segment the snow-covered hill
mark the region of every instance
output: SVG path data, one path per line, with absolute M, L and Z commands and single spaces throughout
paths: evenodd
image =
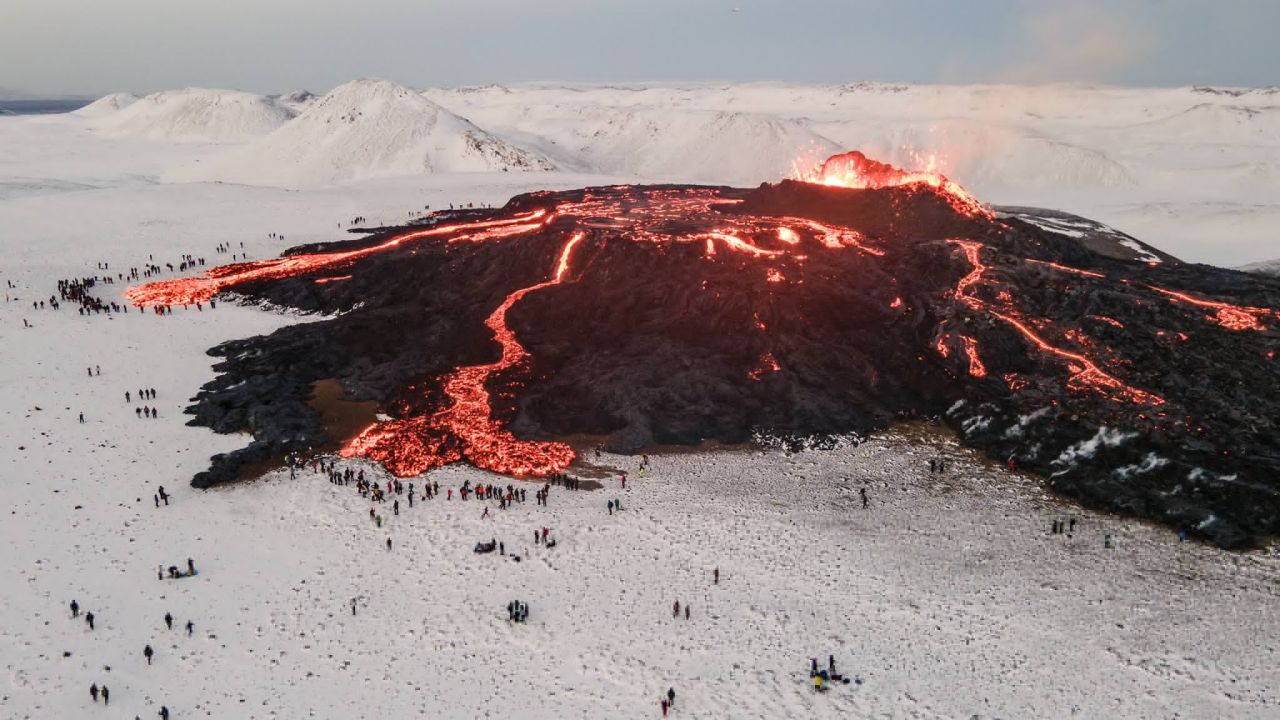
M 96 126 L 99 131 L 111 135 L 145 136 L 154 139 L 188 142 L 245 142 L 269 133 L 293 117 L 294 113 L 262 96 L 239 91 L 190 88 L 182 90 L 162 92 L 149 95 L 102 119 Z
M 553 164 L 541 155 L 520 148 L 482 130 L 465 119 L 443 109 L 412 90 L 384 81 L 364 78 L 341 86 L 308 106 L 298 117 L 258 141 L 197 167 L 175 172 L 170 179 L 205 180 L 288 187 L 325 186 L 360 180 L 437 172 L 538 171 L 554 169 Z
M 1273 260 L 1254 263 L 1240 267 L 1239 269 L 1246 272 L 1251 272 L 1260 274 L 1276 276 L 1280 277 L 1280 259 Z
M 526 124 L 520 129 L 527 134 L 540 127 L 550 144 L 569 154 L 583 170 L 616 175 L 630 175 L 655 180 L 752 185 L 791 176 L 796 162 L 804 158 L 823 159 L 843 150 L 842 146 L 796 122 L 765 114 L 720 111 L 670 112 L 662 109 L 589 107 L 579 110 L 571 119 L 561 122 L 545 117 Z
M 114 93 L 102 97 L 86 106 L 70 113 L 74 116 L 93 119 L 105 117 L 136 103 L 140 98 L 128 93 Z
M 304 89 L 298 89 L 272 98 L 276 103 L 292 110 L 296 113 L 299 113 L 309 105 L 316 100 L 318 96 Z
M 769 113 L 736 111 L 730 107 L 690 109 L 627 103 L 611 104 L 611 93 L 563 91 L 556 95 L 526 94 L 504 88 L 488 88 L 476 91 L 428 92 L 427 97 L 437 98 L 503 136 L 514 139 L 553 158 L 559 165 L 584 171 L 657 180 L 752 185 L 789 176 L 797 160 L 810 157 L 816 162 L 844 149 L 841 145 L 798 122 Z

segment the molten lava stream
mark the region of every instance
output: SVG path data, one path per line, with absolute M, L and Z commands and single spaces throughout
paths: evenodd
M 453 403 L 429 417 L 398 420 L 371 426 L 340 451 L 343 457 L 364 456 L 381 463 L 398 476 L 407 477 L 464 458 L 477 467 L 502 474 L 542 476 L 565 469 L 576 456 L 570 446 L 560 443 L 517 440 L 500 422 L 493 419 L 489 393 L 484 384 L 494 373 L 514 366 L 530 357 L 506 323 L 507 311 L 529 293 L 561 282 L 566 274 L 573 249 L 585 235 L 577 231 L 566 244 L 560 254 L 553 279 L 512 292 L 485 321 L 502 347 L 502 357 L 494 363 L 457 369 L 444 379 L 444 391 Z M 461 446 L 455 449 L 446 442 L 452 436 Z
M 1006 309 L 1002 312 L 992 308 L 984 301 L 970 294 L 970 289 L 982 279 L 987 267 L 980 260 L 979 253 L 983 245 L 977 241 L 950 240 L 964 251 L 974 270 L 960 280 L 955 291 L 955 296 L 971 308 L 983 311 L 1009 324 L 1040 350 L 1052 354 L 1069 361 L 1068 367 L 1072 375 L 1067 386 L 1090 387 L 1101 392 L 1104 387 L 1112 391 L 1112 397 L 1140 404 L 1160 405 L 1166 402 L 1158 396 L 1128 385 L 1106 373 L 1084 355 L 1061 349 L 1047 342 L 1022 321 L 1013 316 L 1014 310 Z M 967 351 L 971 361 L 971 373 L 977 375 L 979 369 L 983 375 L 986 371 L 977 358 L 977 344 L 965 337 Z
M 399 245 L 407 241 L 456 233 L 479 231 L 475 237 L 465 235 L 449 240 L 478 239 L 493 239 L 531 231 L 543 226 L 546 210 L 540 209 L 505 219 L 437 226 L 424 230 L 397 235 L 375 246 L 352 251 L 296 255 L 258 262 L 239 263 L 212 268 L 201 276 L 161 281 L 127 289 L 124 296 L 137 307 L 184 305 L 207 301 L 225 289 L 250 281 L 293 277 L 331 266 L 355 260 Z
M 1151 289 L 1172 298 L 1175 302 L 1180 301 L 1200 307 L 1216 310 L 1215 316 L 1206 316 L 1209 320 L 1231 330 L 1251 330 L 1264 331 L 1268 329 L 1260 323 L 1258 316 L 1266 317 L 1274 312 L 1268 309 L 1242 306 L 1236 306 L 1220 302 L 1201 300 L 1185 294 L 1168 290 L 1156 286 L 1146 285 Z M 1276 312 L 1276 316 L 1280 316 L 1280 312 Z

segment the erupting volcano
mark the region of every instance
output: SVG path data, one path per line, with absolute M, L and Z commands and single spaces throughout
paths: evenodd
M 329 318 L 218 347 L 220 376 L 201 391 L 193 421 L 224 433 L 249 429 L 256 439 L 247 449 L 216 458 L 197 486 L 226 481 L 245 463 L 324 443 L 317 412 L 307 405 L 312 382 L 335 377 L 358 399 L 377 399 L 390 421 L 375 423 L 343 446 L 342 455 L 367 457 L 406 477 L 458 460 L 505 474 L 541 476 L 567 468 L 575 454 L 559 437 L 602 434 L 611 448 L 632 453 L 654 443 L 740 442 L 761 436 L 807 438 L 870 433 L 903 416 L 942 416 L 964 439 L 999 460 L 1041 472 L 1055 488 L 1097 504 L 1201 532 L 1228 546 L 1280 529 L 1280 496 L 1274 468 L 1280 461 L 1280 404 L 1274 392 L 1280 281 L 1202 266 L 1138 262 L 983 205 L 958 184 L 936 173 L 904 171 L 850 152 L 783 182 L 754 189 L 684 186 L 621 186 L 521 195 L 499 210 L 439 212 L 416 226 L 384 229 L 359 240 L 293 249 L 280 259 L 215 268 L 204 275 L 132 288 L 127 295 L 138 305 L 192 304 L 229 291 L 253 301 L 330 314 Z

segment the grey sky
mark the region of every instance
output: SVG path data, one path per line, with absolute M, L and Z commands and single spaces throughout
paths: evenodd
M 619 82 L 636 81 L 778 81 L 836 83 L 864 80 L 915 82 L 1009 82 L 1076 81 L 1139 85 L 1213 84 L 1255 86 L 1280 84 L 1280 45 L 1273 36 L 1280 23 L 1280 0 L 195 0 L 0 0 L 0 87 L 44 94 L 92 94 L 123 89 L 137 93 L 186 86 L 230 87 L 273 93 L 301 87 L 321 91 L 356 77 L 376 76 L 419 87 L 535 81 Z

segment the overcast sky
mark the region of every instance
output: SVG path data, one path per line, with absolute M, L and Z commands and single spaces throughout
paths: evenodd
M 0 88 L 44 94 L 93 94 L 121 90 L 139 93 L 186 86 L 231 87 L 266 93 L 305 88 L 320 92 L 359 76 L 381 77 L 417 87 L 540 81 L 611 82 L 654 81 L 774 81 L 840 83 L 864 80 L 931 83 L 1072 81 L 1138 85 L 1210 84 L 1256 86 L 1280 85 L 1280 0 L 111 0 L 0 0 Z

